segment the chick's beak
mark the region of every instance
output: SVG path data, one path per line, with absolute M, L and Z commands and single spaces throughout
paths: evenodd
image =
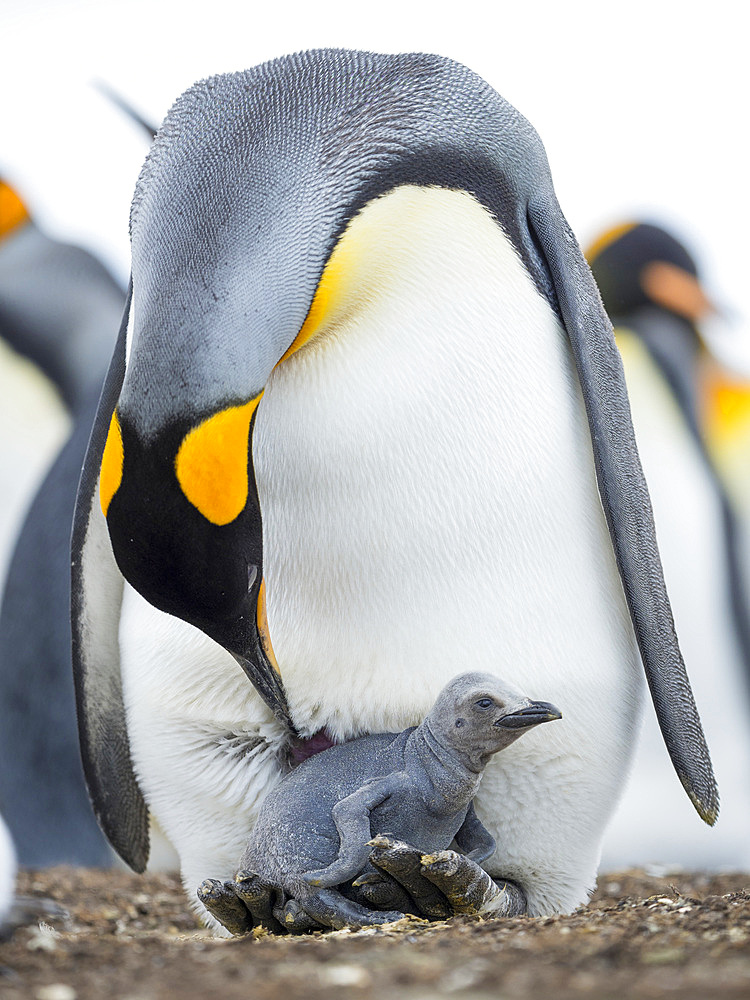
M 511 729 L 517 729 L 535 726 L 541 723 L 561 719 L 563 714 L 553 705 L 547 702 L 535 701 L 520 709 L 503 716 L 495 722 L 495 726 Z

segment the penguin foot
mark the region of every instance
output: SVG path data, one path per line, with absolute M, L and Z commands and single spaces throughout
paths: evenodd
M 273 910 L 276 918 L 286 931 L 291 934 L 298 934 L 321 929 L 321 925 L 307 913 L 295 899 L 289 899 L 283 907 Z
M 369 842 L 373 849 L 370 856 L 370 861 L 394 880 L 406 892 L 416 905 L 418 915 L 437 920 L 446 919 L 453 915 L 454 911 L 442 892 L 422 873 L 422 853 L 408 844 L 382 836 L 378 836 Z
M 238 936 L 250 933 L 253 928 L 252 918 L 246 906 L 233 890 L 232 883 L 224 883 L 216 879 L 205 879 L 197 889 L 197 897 L 213 917 L 233 935 Z
M 515 883 L 505 880 L 498 884 L 477 864 L 466 856 L 450 850 L 427 855 L 406 843 L 379 836 L 370 842 L 373 847 L 371 862 L 389 875 L 404 888 L 414 902 L 417 914 L 432 919 L 445 919 L 456 914 L 465 914 L 491 916 L 517 916 L 527 913 L 527 901 L 523 890 Z
M 392 877 L 384 871 L 372 871 L 360 876 L 352 882 L 350 889 L 345 890 L 345 895 L 349 898 L 360 903 L 370 909 L 381 910 L 397 910 L 406 914 L 419 915 L 418 909 L 405 889 Z
M 466 856 L 450 850 L 446 850 L 430 855 L 422 855 L 421 872 L 442 891 L 456 913 L 511 917 L 525 914 L 527 910 L 527 901 L 523 890 L 516 884 L 505 880 L 498 885 L 483 869 Z
M 247 870 L 241 870 L 236 873 L 232 887 L 235 893 L 246 907 L 254 926 L 260 926 L 273 933 L 283 933 L 286 926 L 286 919 L 279 920 L 275 915 L 277 911 L 283 910 L 284 904 L 283 894 L 279 894 L 272 886 L 262 880 L 258 874 Z
M 233 880 L 223 881 L 210 878 L 203 881 L 197 890 L 197 897 L 213 917 L 234 936 L 244 936 L 261 927 L 273 934 L 298 934 L 316 930 L 327 929 L 329 922 L 322 923 L 305 911 L 298 901 L 286 898 L 284 892 L 264 881 L 257 873 L 247 870 L 239 870 Z
M 450 849 L 427 855 L 405 842 L 379 836 L 372 840 L 370 860 L 377 870 L 365 872 L 343 889 L 346 895 L 335 889 L 321 889 L 303 893 L 304 899 L 285 898 L 285 894 L 265 881 L 255 872 L 240 869 L 232 882 L 206 878 L 197 891 L 198 897 L 208 911 L 234 936 L 246 935 L 259 926 L 272 933 L 305 933 L 309 931 L 387 923 L 409 914 L 442 921 L 456 914 L 509 917 L 527 913 L 527 898 L 519 886 L 507 879 L 497 884 L 475 861 Z
M 203 881 L 197 891 L 198 898 L 210 913 L 235 937 L 251 933 L 256 928 L 261 927 L 272 933 L 281 934 L 289 932 L 296 933 L 312 929 L 319 929 L 320 925 L 314 921 L 298 907 L 290 906 L 293 901 L 287 902 L 283 893 L 262 879 L 257 873 L 247 870 L 241 870 L 236 873 L 234 880 L 224 881 L 209 878 Z
M 306 913 L 326 929 L 330 928 L 338 930 L 348 927 L 361 928 L 373 925 L 389 923 L 402 919 L 405 915 L 402 911 L 370 909 L 355 901 L 344 897 L 337 889 L 323 888 L 307 893 L 300 903 Z

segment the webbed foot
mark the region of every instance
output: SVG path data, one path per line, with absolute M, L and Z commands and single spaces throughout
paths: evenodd
M 396 880 L 383 871 L 370 871 L 361 875 L 351 883 L 351 888 L 345 891 L 347 896 L 371 909 L 382 910 L 396 910 L 407 914 L 418 915 L 418 910 L 408 893 Z
M 416 912 L 431 919 L 445 919 L 457 913 L 499 916 L 517 916 L 527 912 L 527 903 L 523 890 L 515 883 L 505 880 L 499 885 L 478 865 L 466 856 L 450 850 L 427 855 L 406 843 L 380 836 L 373 839 L 371 861 L 400 884 L 414 901 Z M 387 893 L 383 893 L 383 903 L 387 902 Z
M 282 908 L 277 908 L 274 912 L 276 918 L 289 934 L 298 934 L 321 929 L 321 925 L 308 914 L 295 899 L 289 899 Z
M 241 870 L 236 873 L 233 886 L 234 891 L 239 899 L 246 907 L 251 917 L 254 926 L 260 926 L 273 933 L 282 933 L 286 927 L 285 921 L 281 922 L 275 917 L 275 911 L 283 908 L 284 901 L 282 896 L 270 885 L 262 880 L 258 874 L 248 870 Z
M 254 872 L 243 870 L 237 873 L 234 880 L 222 881 L 215 879 L 207 879 L 198 887 L 197 896 L 211 915 L 234 936 L 246 935 L 257 927 L 262 927 L 274 933 L 282 933 L 290 929 L 283 915 L 278 919 L 276 913 L 284 913 L 284 895 L 272 886 L 266 883 Z
M 370 843 L 372 850 L 370 857 L 371 862 L 393 878 L 408 894 L 415 904 L 419 914 L 432 919 L 446 919 L 453 914 L 453 910 L 441 892 L 422 872 L 422 853 L 406 843 L 378 835 Z
M 304 933 L 313 930 L 338 929 L 388 923 L 402 918 L 405 913 L 392 909 L 372 908 L 345 897 L 336 889 L 305 890 L 304 899 L 286 899 L 284 893 L 266 882 L 257 873 L 247 870 L 239 870 L 232 881 L 206 879 L 197 890 L 198 897 L 211 915 L 234 936 L 248 935 L 257 927 L 262 927 L 273 933 Z M 402 900 L 406 895 L 400 890 Z
M 306 913 L 316 921 L 328 928 L 339 929 L 346 927 L 362 927 L 393 922 L 403 918 L 405 914 L 401 911 L 389 910 L 372 910 L 343 896 L 338 890 L 325 888 L 313 891 L 303 899 L 298 901 Z
M 253 922 L 246 906 L 237 896 L 232 887 L 232 883 L 225 883 L 215 879 L 205 879 L 197 889 L 198 898 L 212 916 L 233 935 L 238 936 L 250 933 L 253 928 Z
M 422 855 L 422 873 L 442 891 L 456 913 L 513 917 L 527 913 L 527 900 L 524 892 L 517 884 L 506 880 L 498 885 L 487 872 L 466 856 L 450 850 L 444 850 L 431 855 Z

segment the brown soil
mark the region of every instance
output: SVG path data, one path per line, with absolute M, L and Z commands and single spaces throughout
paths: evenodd
M 637 871 L 603 876 L 591 904 L 569 916 L 489 921 L 461 916 L 445 923 L 405 922 L 382 929 L 312 935 L 300 938 L 214 939 L 196 925 L 176 877 L 59 868 L 21 874 L 19 891 L 35 897 L 52 897 L 69 913 L 16 931 L 12 939 L 0 945 L 0 997 L 4 1000 L 204 1000 L 350 1000 L 432 1000 L 436 998 L 596 998 L 744 998 L 750 997 L 750 875 L 680 874 L 656 878 Z

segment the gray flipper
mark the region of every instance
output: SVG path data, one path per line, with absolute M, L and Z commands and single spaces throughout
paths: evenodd
M 657 545 L 650 500 L 636 447 L 621 360 L 595 282 L 573 235 L 560 211 L 551 211 L 543 200 L 529 203 L 528 215 L 530 228 L 551 275 L 560 311 L 571 345 L 587 411 L 600 494 L 658 721 L 676 772 L 700 816 L 712 826 L 718 816 L 718 792 L 706 742 L 677 640 Z
M 81 749 L 85 775 L 95 812 L 108 839 L 120 856 L 136 871 L 144 871 L 147 862 L 149 847 L 148 811 L 135 777 L 130 752 L 122 690 L 118 636 L 123 588 L 123 578 L 114 560 L 105 519 L 99 504 L 98 487 L 100 465 L 111 417 L 121 389 L 125 368 L 126 332 L 132 291 L 130 289 L 114 355 L 102 392 L 81 476 L 74 519 L 72 541 L 71 605 L 74 673 Z
M 496 841 L 480 821 L 476 814 L 473 802 L 469 806 L 465 820 L 454 838 L 458 847 L 470 860 L 479 865 L 493 855 L 496 849 Z

